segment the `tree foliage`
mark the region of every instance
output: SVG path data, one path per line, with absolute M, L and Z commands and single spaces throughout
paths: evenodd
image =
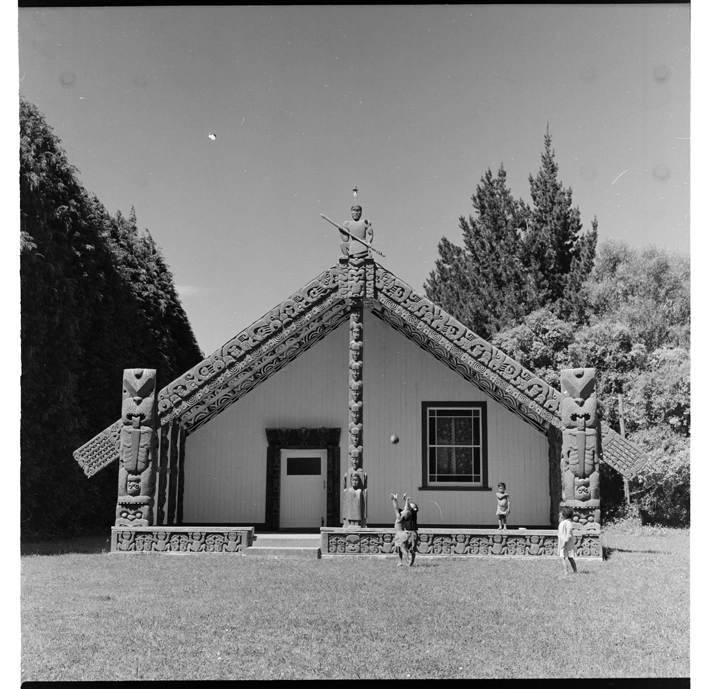
M 688 258 L 650 247 L 637 252 L 622 242 L 608 241 L 600 245 L 594 270 L 580 288 L 587 301 L 587 325 L 576 325 L 563 320 L 545 308 L 527 316 L 522 323 L 496 335 L 492 342 L 555 387 L 559 386 L 559 373 L 562 368 L 592 367 L 597 369 L 599 402 L 603 419 L 617 430 L 621 430 L 620 394 L 625 435 L 645 450 L 647 465 L 631 485 L 635 504 L 645 520 L 675 525 L 688 524 L 690 504 L 690 359 L 689 355 L 690 291 Z M 608 475 L 612 495 L 617 495 L 617 502 L 606 497 L 605 508 L 608 517 L 618 515 L 623 511 L 622 492 L 614 488 L 615 479 Z
M 149 233 L 138 233 L 134 211 L 127 220 L 119 213 L 113 218 L 99 201 L 79 184 L 78 171 L 69 163 L 58 139 L 34 105 L 21 98 L 20 106 L 21 320 L 22 352 L 21 402 L 21 448 L 22 532 L 29 537 L 76 533 L 92 524 L 104 526 L 112 521 L 116 490 L 116 466 L 88 480 L 72 457 L 72 451 L 119 418 L 123 368 L 158 368 L 159 382 L 162 386 L 203 358 L 176 293 L 170 271 Z
M 547 308 L 560 317 L 581 320 L 584 316 L 580 287 L 593 267 L 597 238 L 597 220 L 593 222 L 591 230 L 583 233 L 578 208 L 572 206 L 572 191 L 560 183 L 550 133 L 546 130 L 540 171 L 529 179 L 532 205 L 515 199 L 506 183 L 506 173 L 502 165 L 495 176 L 489 168 L 483 176 L 472 197 L 476 216 L 460 217 L 460 228 L 463 234 L 463 246 L 458 246 L 443 237 L 438 246 L 439 256 L 425 286 L 427 296 L 485 339 L 506 328 L 521 322 L 525 316 L 541 308 Z

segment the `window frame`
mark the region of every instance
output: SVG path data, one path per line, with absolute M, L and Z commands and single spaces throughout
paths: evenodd
M 458 402 L 436 401 L 422 401 L 421 428 L 422 446 L 422 484 L 418 490 L 459 491 L 491 491 L 488 481 L 488 433 L 487 402 Z M 467 485 L 461 484 L 455 485 L 444 483 L 434 483 L 429 481 L 428 461 L 429 455 L 428 431 L 429 427 L 429 413 L 430 409 L 475 409 L 479 410 L 481 421 L 481 485 Z

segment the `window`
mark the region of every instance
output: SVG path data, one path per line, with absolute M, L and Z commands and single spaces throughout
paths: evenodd
M 451 489 L 464 490 L 487 490 L 486 404 L 479 402 L 460 403 L 434 402 L 423 402 L 423 488 Z

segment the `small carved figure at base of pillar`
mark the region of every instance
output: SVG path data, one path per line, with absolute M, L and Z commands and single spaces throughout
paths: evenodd
M 561 511 L 564 506 L 568 506 L 574 511 L 571 520 L 575 529 L 581 531 L 599 532 L 601 528 L 600 500 L 591 500 L 586 502 L 574 501 L 568 501 L 561 504 Z
M 121 496 L 118 501 L 116 512 L 116 519 L 115 526 L 120 527 L 136 527 L 151 526 L 152 518 L 153 498 L 145 496 Z
M 344 477 L 344 509 L 343 527 L 356 527 L 365 528 L 367 517 L 367 476 L 361 469 L 357 470 L 348 469 L 350 470 Z

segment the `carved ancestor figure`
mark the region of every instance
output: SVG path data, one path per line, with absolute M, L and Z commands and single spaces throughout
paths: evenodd
M 352 526 L 359 527 L 365 527 L 367 516 L 367 474 L 361 469 L 355 469 L 352 461 L 348 472 L 344 477 L 344 516 L 343 523 L 344 527 Z
M 362 207 L 359 205 L 352 205 L 351 210 L 352 220 L 346 221 L 342 224 L 352 235 L 371 244 L 373 240 L 374 233 L 372 225 L 368 220 L 361 219 L 362 213 Z M 342 241 L 340 246 L 344 257 L 371 257 L 370 249 L 360 242 L 354 239 L 344 232 L 340 232 Z
M 157 438 L 155 428 L 155 411 L 156 373 L 155 369 L 126 369 L 124 373 L 122 411 L 122 424 L 119 435 L 120 451 L 118 498 L 116 517 L 116 526 L 126 527 L 149 526 L 152 521 L 153 493 L 155 482 L 155 453 L 157 445 Z
M 563 503 L 574 508 L 574 522 L 576 527 L 599 527 L 599 508 L 600 504 L 599 483 L 599 423 L 597 403 L 595 369 L 589 368 L 561 370 L 561 384 L 563 395 L 561 403 L 561 417 L 563 422 L 561 472 Z

